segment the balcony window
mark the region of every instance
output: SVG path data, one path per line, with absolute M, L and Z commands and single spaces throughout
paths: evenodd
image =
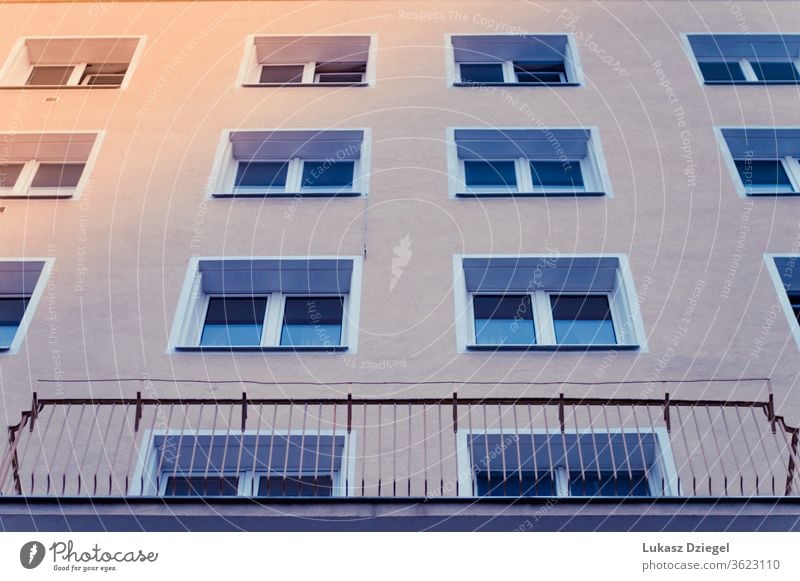
M 35 308 L 35 304 L 41 292 L 42 285 L 47 276 L 41 276 L 47 265 L 46 261 L 38 261 L 0 260 L 0 351 L 7 352 L 16 352 L 19 348 Z
M 212 180 L 214 197 L 348 197 L 366 195 L 368 181 L 368 160 L 365 154 L 365 130 L 283 130 L 279 131 L 234 131 L 225 136 L 219 163 Z
M 457 197 L 526 196 L 591 196 L 606 195 L 608 187 L 600 160 L 599 147 L 590 129 L 456 129 L 453 134 L 457 164 L 452 174 L 451 187 Z
M 768 195 L 792 195 L 800 193 L 800 129 L 772 128 L 767 129 L 753 128 L 723 128 L 721 133 L 728 157 L 733 167 L 738 189 L 741 194 L 749 196 Z
M 522 86 L 553 86 L 578 84 L 578 77 L 568 35 L 526 35 L 461 35 L 452 37 L 452 45 L 456 74 L 453 81 L 456 86 L 513 85 Z
M 798 69 L 798 55 L 800 55 L 800 35 L 754 34 L 691 34 L 687 38 L 705 84 L 721 85 L 730 84 L 797 84 L 800 80 Z

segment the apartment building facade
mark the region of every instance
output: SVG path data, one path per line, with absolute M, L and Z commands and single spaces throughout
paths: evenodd
M 791 275 L 800 252 L 800 126 L 795 118 L 800 72 L 800 14 L 786 2 L 357 1 L 285 2 L 13 2 L 0 5 L 4 31 L 0 35 L 0 387 L 8 438 L 0 460 L 0 520 L 6 530 L 61 528 L 149 529 L 460 530 L 798 529 L 800 288 Z

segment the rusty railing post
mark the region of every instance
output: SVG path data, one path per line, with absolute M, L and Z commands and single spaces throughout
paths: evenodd
M 242 397 L 241 422 L 241 428 L 242 432 L 245 432 L 248 413 L 247 407 L 248 405 L 247 400 L 247 396 L 246 392 L 242 392 Z
M 136 395 L 135 421 L 134 424 L 135 432 L 138 432 L 140 424 L 142 417 L 142 396 L 139 390 Z
M 670 403 L 670 395 L 668 391 L 665 392 L 664 413 L 664 419 L 666 426 L 667 432 L 671 434 L 671 426 Z

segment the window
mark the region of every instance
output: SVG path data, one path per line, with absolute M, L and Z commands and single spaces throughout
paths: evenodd
M 738 190 L 745 195 L 788 195 L 800 193 L 800 129 L 772 128 L 767 129 L 753 128 L 723 128 L 721 134 L 729 153 L 737 180 Z
M 259 497 L 319 497 L 346 496 L 353 483 L 350 471 L 352 446 L 346 433 L 326 431 L 282 433 L 273 429 L 265 433 L 209 431 L 193 432 L 188 430 L 182 431 L 155 431 L 147 438 L 150 442 L 139 467 L 133 494 L 192 497 L 213 497 L 236 496 Z
M 351 283 L 354 275 L 360 279 L 360 259 L 203 259 L 190 269 L 185 308 L 180 309 L 173 336 L 173 344 L 178 351 L 339 351 L 356 349 L 358 289 Z
M 92 37 L 64 37 L 60 38 L 28 38 L 21 40 L 6 65 L 6 72 L 1 81 L 4 86 L 21 86 L 41 88 L 72 87 L 97 88 L 119 88 L 124 86 L 140 49 L 140 39 L 129 37 L 110 38 Z
M 563 496 L 646 497 L 677 494 L 675 470 L 670 461 L 668 437 L 661 429 L 650 430 L 626 429 L 622 430 L 581 432 L 566 429 L 563 433 L 544 430 L 503 434 L 491 431 L 487 433 L 459 432 L 460 445 L 470 460 L 470 474 L 462 473 L 461 480 L 466 491 L 471 490 L 473 496 Z
M 98 135 L 93 133 L 56 133 L 34 134 L 12 133 L 14 134 L 0 134 L 0 148 L 2 152 L 0 160 L 0 197 L 5 198 L 19 197 L 68 198 L 78 195 L 86 180 L 87 168 L 93 158 Z
M 800 348 L 800 256 L 788 255 L 767 255 L 767 260 L 783 306 L 790 324 L 791 330 Z
M 40 281 L 47 279 L 41 275 L 48 263 L 36 260 L 28 261 L 6 260 L 0 260 L 0 351 L 7 352 L 16 352 L 20 346 L 25 330 L 30 321 L 35 305 L 35 297 L 41 294 L 41 288 Z
M 248 64 L 244 73 L 243 84 L 247 86 L 313 86 L 317 85 L 340 86 L 364 86 L 374 82 L 370 53 L 373 44 L 370 36 L 321 36 L 304 37 L 294 36 L 256 36 L 248 49 Z
M 687 37 L 703 80 L 707 84 L 797 84 L 800 79 L 798 68 L 798 59 L 800 55 L 800 35 L 746 34 L 692 34 Z
M 566 85 L 577 84 L 578 80 L 568 35 L 529 35 L 464 35 L 451 37 L 456 72 L 453 81 L 456 86 L 511 85 L 536 86 Z
M 451 188 L 457 197 L 526 196 L 590 196 L 605 195 L 607 188 L 599 160 L 599 147 L 591 129 L 546 129 L 456 129 L 453 133 L 457 166 L 451 172 Z
M 299 130 L 279 131 L 232 131 L 224 139 L 219 167 L 214 180 L 214 197 L 294 197 L 298 195 L 313 197 L 359 196 L 367 193 L 367 157 L 364 152 L 365 130 L 333 130 L 321 131 Z
M 462 258 L 459 265 L 463 271 L 466 299 L 461 307 L 457 301 L 459 319 L 459 345 L 468 350 L 552 350 L 637 349 L 644 337 L 632 289 L 619 257 L 519 257 Z

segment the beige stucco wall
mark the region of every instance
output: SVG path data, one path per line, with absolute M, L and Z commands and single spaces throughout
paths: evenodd
M 262 2 L 19 4 L 1 5 L 0 62 L 23 35 L 146 35 L 145 50 L 126 91 L 62 90 L 57 102 L 44 102 L 55 91 L 0 90 L 0 131 L 94 129 L 107 132 L 89 186 L 79 201 L 3 200 L 0 218 L 0 256 L 55 257 L 55 270 L 19 354 L 0 356 L 1 422 L 14 422 L 35 389 L 43 396 L 181 395 L 186 397 L 247 392 L 252 396 L 307 395 L 348 388 L 277 387 L 243 383 L 213 384 L 213 380 L 409 382 L 435 381 L 610 382 L 611 386 L 567 386 L 567 393 L 662 395 L 663 385 L 646 385 L 647 380 L 769 377 L 781 411 L 800 421 L 800 407 L 793 392 L 800 355 L 764 264 L 763 253 L 797 251 L 800 199 L 740 199 L 712 131 L 715 125 L 797 125 L 797 87 L 701 87 L 678 35 L 689 32 L 800 32 L 800 14 L 790 2 L 541 2 Z M 461 253 L 550 253 L 624 253 L 629 256 L 650 347 L 645 353 L 468 353 L 456 353 L 452 256 Z M 167 343 L 190 256 L 361 254 L 365 216 L 367 228 L 358 354 L 167 354 Z M 549 126 L 597 126 L 615 197 L 596 199 L 448 200 L 445 128 L 463 126 L 523 126 L 532 124 L 522 102 Z M 293 200 L 207 200 L 204 192 L 223 128 L 369 127 L 372 131 L 372 170 L 369 199 L 303 200 L 286 219 Z M 445 86 L 445 34 L 519 31 L 575 34 L 586 83 L 581 87 L 515 89 L 506 100 L 501 94 Z M 235 86 L 247 35 L 256 34 L 375 34 L 378 42 L 377 85 L 372 88 L 247 89 Z M 734 384 L 672 384 L 669 389 L 687 397 L 758 397 L 763 381 Z M 359 385 L 356 394 L 447 394 L 453 385 L 393 386 Z M 459 388 L 462 394 L 556 394 L 559 386 L 473 386 Z M 389 292 L 393 248 L 409 235 L 413 254 L 394 290 Z M 122 382 L 68 383 L 62 380 L 144 378 L 197 380 L 201 383 Z M 695 307 L 690 303 L 699 280 L 705 285 Z M 626 76 L 602 60 L 602 55 L 619 62 Z M 656 75 L 655 61 L 661 61 L 665 77 Z M 689 330 L 672 345 L 680 326 Z M 694 168 L 696 182 L 684 174 Z

